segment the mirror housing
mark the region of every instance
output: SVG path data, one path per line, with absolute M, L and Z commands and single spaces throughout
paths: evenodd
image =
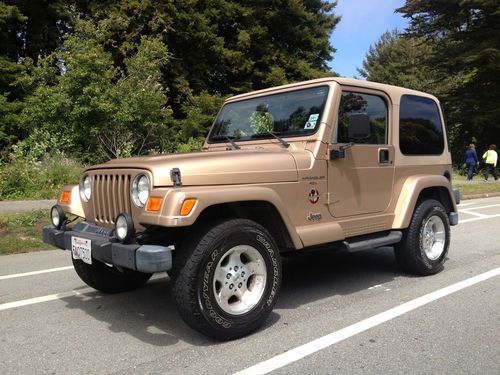
M 349 116 L 348 133 L 348 137 L 350 141 L 362 140 L 371 137 L 371 127 L 370 120 L 368 114 L 364 113 L 357 113 Z

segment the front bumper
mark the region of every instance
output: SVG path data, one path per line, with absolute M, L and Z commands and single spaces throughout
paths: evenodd
M 110 231 L 85 222 L 79 222 L 74 227 L 67 230 L 59 230 L 50 225 L 43 228 L 43 241 L 64 250 L 70 250 L 73 236 L 91 240 L 91 248 L 92 258 L 99 261 L 121 267 L 146 273 L 153 273 L 167 271 L 172 268 L 172 248 L 163 246 L 151 245 L 141 245 L 137 243 L 125 244 L 118 242 L 110 236 Z

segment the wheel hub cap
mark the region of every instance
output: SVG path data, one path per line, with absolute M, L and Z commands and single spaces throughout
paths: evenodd
M 439 216 L 433 215 L 426 220 L 423 227 L 421 239 L 421 244 L 427 258 L 431 260 L 435 260 L 439 258 L 442 254 L 444 250 L 446 237 L 445 230 L 445 226 L 442 219 Z
M 240 315 L 246 313 L 254 308 L 260 301 L 264 292 L 266 284 L 266 265 L 263 257 L 254 247 L 247 245 L 239 245 L 230 249 L 222 256 L 215 269 L 213 284 L 213 289 L 216 301 L 221 309 L 226 312 L 235 315 Z

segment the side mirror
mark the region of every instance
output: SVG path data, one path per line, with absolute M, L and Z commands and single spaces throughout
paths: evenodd
M 350 141 L 354 141 L 366 139 L 371 136 L 371 127 L 370 120 L 368 114 L 364 113 L 357 113 L 349 115 L 348 132 L 348 137 Z

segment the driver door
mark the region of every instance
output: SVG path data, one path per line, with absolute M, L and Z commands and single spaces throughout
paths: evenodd
M 343 88 L 338 113 L 337 127 L 334 133 L 334 141 L 329 150 L 335 150 L 331 155 L 328 165 L 329 210 L 333 216 L 338 218 L 383 212 L 387 209 L 391 201 L 394 176 L 394 147 L 388 144 L 389 101 L 383 94 L 362 89 L 349 89 Z M 354 127 L 359 130 L 359 118 L 366 118 L 366 133 L 356 135 L 356 131 L 352 132 Z

